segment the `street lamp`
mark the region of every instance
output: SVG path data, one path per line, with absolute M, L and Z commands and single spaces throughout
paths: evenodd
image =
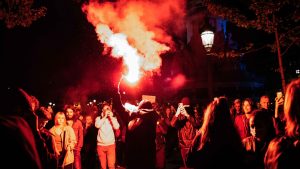
M 202 32 L 201 35 L 202 43 L 205 48 L 206 51 L 209 52 L 210 52 L 214 41 L 214 34 L 213 32 L 209 30 L 206 30 Z
M 207 54 L 208 70 L 207 69 L 208 77 L 207 85 L 208 91 L 208 95 L 209 99 L 212 99 L 213 97 L 213 81 L 212 72 L 211 63 L 210 59 L 211 59 L 208 55 L 208 54 L 211 50 L 213 45 L 214 39 L 214 34 L 213 32 L 209 30 L 206 30 L 201 33 L 201 35 L 202 43 L 205 49 Z

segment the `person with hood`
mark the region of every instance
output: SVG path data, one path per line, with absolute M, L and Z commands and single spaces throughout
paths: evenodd
M 126 133 L 125 140 L 125 157 L 126 169 L 155 169 L 156 159 L 156 146 L 155 142 L 156 134 L 156 127 L 159 116 L 154 110 L 150 101 L 146 100 L 142 100 L 139 104 L 137 108 L 137 112 L 129 112 L 129 120 Z
M 37 141 L 35 138 L 35 132 L 38 130 L 33 131 L 27 120 L 23 117 L 26 115 L 35 117 L 34 113 L 31 110 L 29 103 L 27 99 L 22 92 L 18 88 L 14 87 L 8 87 L 6 88 L 1 88 L 1 98 L 4 102 L 0 116 L 0 131 L 2 139 L 0 140 L 1 150 L 6 150 L 2 156 L 0 162 L 3 169 L 3 165 L 8 168 L 19 168 L 44 169 L 43 164 L 41 160 L 41 155 L 38 150 Z

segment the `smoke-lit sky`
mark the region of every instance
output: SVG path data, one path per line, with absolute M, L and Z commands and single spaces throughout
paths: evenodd
M 134 92 L 145 89 L 152 89 L 155 84 L 157 93 L 160 93 L 164 87 L 160 81 L 156 82 L 148 75 L 152 73 L 161 73 L 160 66 L 156 67 L 146 67 L 153 61 L 159 65 L 161 64 L 161 52 L 165 55 L 166 59 L 173 60 L 167 55 L 180 47 L 175 44 L 174 39 L 180 39 L 185 27 L 183 21 L 185 13 L 185 6 L 183 0 L 163 0 L 163 3 L 154 3 L 160 0 L 155 0 L 150 3 L 143 1 L 139 3 L 130 3 L 130 1 L 122 0 L 117 3 L 108 3 L 100 5 L 91 4 L 83 7 L 73 0 L 51 0 L 49 1 L 42 1 L 47 8 L 47 12 L 46 16 L 41 18 L 36 21 L 28 28 L 17 27 L 12 29 L 6 29 L 2 21 L 0 27 L 0 45 L 1 67 L 1 76 L 6 85 L 13 85 L 21 87 L 44 102 L 51 101 L 71 101 L 86 100 L 89 95 L 102 95 L 105 100 L 116 96 L 119 79 L 126 72 L 124 58 L 118 52 L 115 56 L 111 45 L 105 44 L 99 33 L 95 30 L 101 24 L 107 25 L 114 34 L 121 33 L 125 33 L 127 42 L 130 46 L 135 48 L 139 56 L 143 58 L 140 65 L 142 74 L 140 78 L 144 80 L 143 85 L 137 86 L 128 86 Z M 254 69 L 267 68 L 277 64 L 276 56 L 265 56 L 261 54 L 256 56 L 261 60 L 256 60 L 249 58 L 241 58 Z M 236 33 L 243 32 L 234 38 L 241 39 L 245 39 L 248 35 L 239 29 Z M 184 80 L 184 76 L 178 76 L 180 82 Z M 179 63 L 187 67 L 191 66 L 186 63 Z M 263 38 L 260 35 L 253 39 Z M 190 58 L 184 58 L 181 60 L 189 60 Z M 154 46 L 158 48 L 148 48 Z M 170 67 L 164 67 L 165 70 Z M 296 51 L 293 49 L 289 51 Z
M 28 28 L 17 27 L 12 29 L 6 29 L 2 23 L 1 28 L 1 57 L 4 61 L 1 62 L 2 76 L 6 83 L 21 87 L 44 101 L 53 100 L 68 101 L 85 100 L 88 95 L 103 93 L 116 93 L 118 82 L 123 73 L 124 61 L 121 57 L 112 57 L 111 49 L 103 49 L 103 45 L 98 39 L 99 35 L 96 34 L 95 28 L 99 21 L 92 21 L 86 9 L 70 0 L 64 1 L 55 0 L 46 2 L 47 12 L 46 16 L 36 21 Z M 101 18 L 100 23 L 106 24 L 117 33 L 125 33 L 128 37 L 129 44 L 133 46 L 145 58 L 143 70 L 146 74 L 148 69 L 145 65 L 155 59 L 159 65 L 152 71 L 156 73 L 160 73 L 161 62 L 159 54 L 167 51 L 174 47 L 170 33 L 174 35 L 181 33 L 183 24 L 184 8 L 184 2 L 162 1 L 165 3 L 127 3 L 125 0 L 118 3 L 109 3 L 105 4 L 107 8 L 103 7 L 98 7 L 98 13 Z M 157 51 L 149 48 L 152 46 L 159 48 Z M 158 52 L 154 56 L 153 52 Z M 152 52 L 152 55 L 146 52 Z M 158 57 L 153 59 L 152 56 Z

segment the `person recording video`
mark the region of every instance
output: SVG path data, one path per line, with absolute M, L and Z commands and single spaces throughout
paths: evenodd
M 95 127 L 98 128 L 97 143 L 97 152 L 99 157 L 100 165 L 101 163 L 101 168 L 106 169 L 107 167 L 105 166 L 108 166 L 108 168 L 113 169 L 115 168 L 116 158 L 116 148 L 115 131 L 119 130 L 120 126 L 116 117 L 113 116 L 113 113 L 109 104 L 105 103 L 102 105 L 102 109 L 101 116 L 98 116 L 95 120 Z

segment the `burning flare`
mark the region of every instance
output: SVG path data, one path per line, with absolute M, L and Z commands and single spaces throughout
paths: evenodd
M 137 81 L 142 73 L 153 72 L 160 74 L 160 68 L 162 64 L 162 60 L 159 55 L 167 51 L 171 48 L 169 46 L 173 44 L 171 40 L 172 38 L 167 34 L 165 29 L 163 29 L 166 24 L 177 26 L 177 29 L 184 24 L 178 22 L 183 20 L 184 14 L 183 8 L 184 4 L 184 0 L 176 0 L 177 4 L 174 0 L 154 1 L 136 1 L 123 0 L 116 2 L 103 2 L 100 4 L 96 2 L 91 2 L 82 6 L 82 10 L 87 14 L 87 20 L 95 26 L 98 39 L 103 43 L 105 48 L 111 48 L 111 55 L 116 58 L 123 58 L 123 63 L 127 68 L 127 73 L 125 76 L 127 80 L 133 82 Z
M 111 54 L 115 57 L 123 57 L 124 62 L 128 67 L 128 72 L 126 76 L 125 77 L 128 81 L 133 82 L 137 81 L 139 79 L 140 65 L 141 59 L 142 57 L 137 53 L 137 49 L 136 49 L 129 45 L 129 44 L 126 38 L 126 35 L 120 33 L 116 34 L 115 34 L 111 31 L 107 25 L 102 24 L 98 24 L 96 28 L 96 31 L 101 42 L 112 48 Z

